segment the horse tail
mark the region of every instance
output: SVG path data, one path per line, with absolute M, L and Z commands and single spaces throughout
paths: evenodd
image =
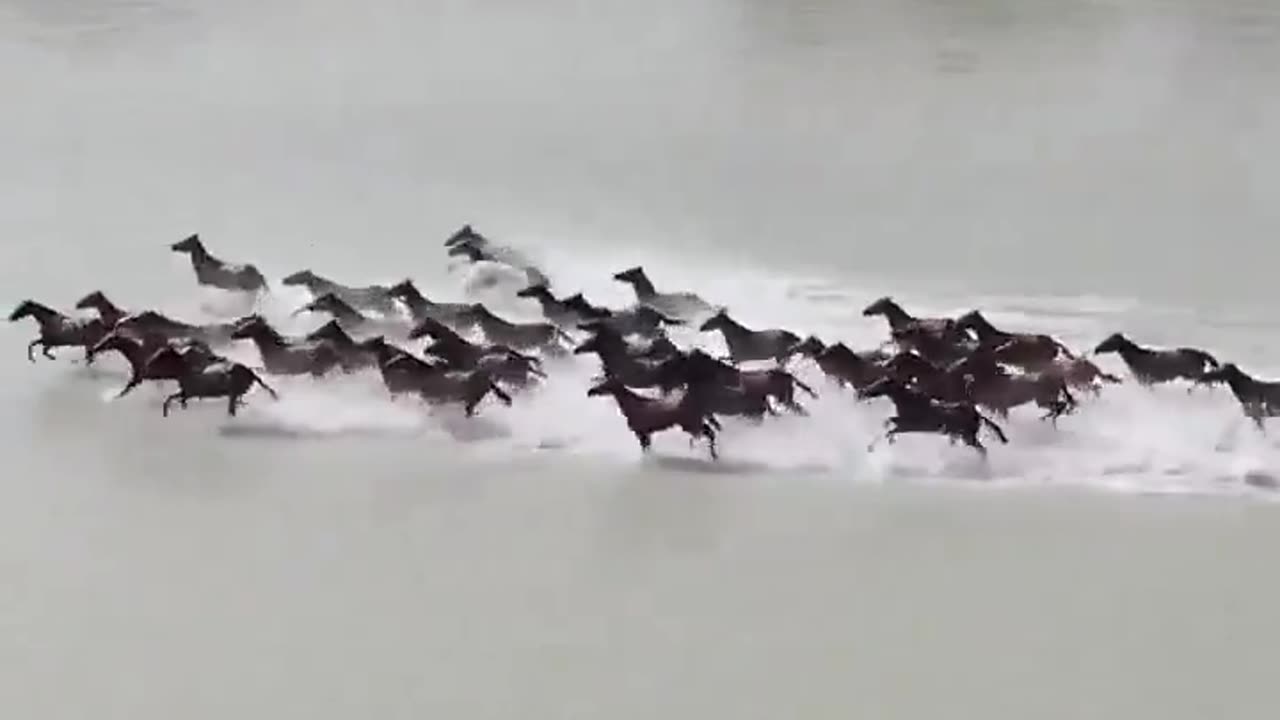
M 991 429 L 1003 445 L 1008 443 L 1008 439 L 1001 427 L 993 421 L 980 413 L 976 413 L 981 424 Z

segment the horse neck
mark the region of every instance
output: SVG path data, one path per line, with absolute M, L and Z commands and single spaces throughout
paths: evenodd
M 259 330 L 253 333 L 251 339 L 263 353 L 280 350 L 286 347 L 287 344 L 282 336 L 276 331 L 268 326 L 262 326 Z
M 94 306 L 103 322 L 112 326 L 116 324 L 127 315 L 123 310 L 106 298 L 102 298 Z
M 631 280 L 632 287 L 639 298 L 649 298 L 657 295 L 657 291 L 651 280 L 642 271 L 639 275 Z
M 402 300 L 412 309 L 417 310 L 428 308 L 431 304 L 419 290 L 415 286 L 410 284 L 404 287 L 401 296 Z
M 982 316 L 978 316 L 973 319 L 972 324 L 973 328 L 980 338 L 985 338 L 998 339 L 1011 337 L 1011 334 L 1000 330 L 994 326 Z
M 888 302 L 885 307 L 885 314 L 886 318 L 892 327 L 897 328 L 902 327 L 914 321 L 916 319 L 900 306 L 892 302 Z
M 69 318 L 58 311 L 38 303 L 31 302 L 29 306 L 30 313 L 41 327 L 57 325 L 69 319 Z
M 752 334 L 750 330 L 736 321 L 726 315 L 722 317 L 721 322 L 718 327 L 725 337 L 744 338 L 748 337 Z
M 611 389 L 611 393 L 625 416 L 629 417 L 639 412 L 643 406 L 643 399 L 636 393 L 630 389 L 623 386 L 619 386 Z

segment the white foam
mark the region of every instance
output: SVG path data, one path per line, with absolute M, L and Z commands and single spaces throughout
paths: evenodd
M 883 401 L 863 402 L 827 383 L 809 362 L 797 362 L 791 368 L 822 395 L 816 400 L 800 396 L 812 415 L 773 417 L 758 425 L 732 419 L 724 421 L 717 471 L 832 474 L 861 482 L 979 482 L 985 485 L 1079 485 L 1129 493 L 1225 493 L 1271 495 L 1280 458 L 1277 444 L 1244 421 L 1234 400 L 1224 388 L 1188 394 L 1178 387 L 1143 390 L 1130 385 L 1111 387 L 1053 428 L 1032 409 L 1017 409 L 1003 425 L 1011 440 L 1007 446 L 990 439 L 988 460 L 936 436 L 904 436 L 891 446 L 879 439 L 889 406 Z M 518 394 L 512 408 L 486 398 L 476 418 L 389 399 L 375 372 L 333 379 L 268 378 L 282 393 L 278 403 L 256 392 L 241 417 L 223 422 L 222 434 L 297 437 L 427 435 L 443 442 L 486 443 L 486 453 L 507 453 L 511 459 L 534 453 L 569 453 L 607 463 L 649 462 L 656 469 L 702 467 L 707 453 L 701 443 L 691 449 L 685 435 L 673 432 L 655 437 L 655 454 L 645 461 L 612 400 L 585 396 L 591 377 L 599 371 L 593 355 L 549 362 L 550 379 L 543 386 Z M 543 265 L 554 270 L 560 295 L 582 290 L 591 301 L 619 307 L 633 302 L 630 289 L 610 277 L 617 271 L 641 263 L 661 291 L 693 290 L 752 327 L 783 327 L 864 348 L 877 346 L 886 338 L 882 319 L 861 316 L 864 305 L 885 292 L 836 278 L 790 277 L 751 267 L 731 267 L 702 258 L 618 253 L 598 257 L 551 246 L 541 251 Z M 939 298 L 904 293 L 895 296 L 917 314 L 952 314 L 979 307 L 998 325 L 1049 332 L 1084 350 L 1142 310 L 1131 299 L 981 297 Z M 453 285 L 420 283 L 425 293 L 437 300 L 482 299 L 503 315 L 525 320 L 538 318 L 537 303 L 513 296 L 525 280 L 492 263 L 477 263 L 446 275 Z M 255 307 L 285 332 L 302 333 L 321 323 L 321 318 L 288 315 L 306 296 L 287 289 L 263 297 Z M 724 353 L 720 337 L 685 327 L 671 333 L 677 342 Z M 224 298 L 206 297 L 196 304 L 211 317 L 234 317 L 246 310 Z M 1222 339 L 1221 329 L 1187 325 L 1183 344 L 1196 344 L 1203 335 Z M 261 364 L 251 346 L 238 342 L 232 355 L 256 367 Z M 1122 375 L 1124 370 L 1107 358 L 1099 362 Z M 1147 310 L 1157 318 L 1175 313 L 1155 308 Z

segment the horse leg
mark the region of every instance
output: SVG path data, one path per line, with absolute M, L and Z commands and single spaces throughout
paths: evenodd
M 966 432 L 963 436 L 963 440 L 965 444 L 977 450 L 981 456 L 985 459 L 988 453 L 987 449 L 977 437 L 976 430 L 971 432 Z
M 167 396 L 162 405 L 162 415 L 167 418 L 172 401 L 176 400 L 180 400 L 184 408 L 186 407 L 186 396 L 181 390 L 168 396 Z
M 234 417 L 237 411 L 237 407 L 239 403 L 239 396 L 232 394 L 228 396 L 228 404 L 227 408 L 229 416 Z
M 117 399 L 122 398 L 129 393 L 139 385 L 141 384 L 142 380 L 135 373 L 116 396 Z
M 34 353 L 35 348 L 42 345 L 44 341 L 40 338 L 38 338 L 30 342 L 27 349 L 27 356 L 30 362 L 35 362 Z
M 650 451 L 652 442 L 651 437 L 648 433 L 644 433 L 639 431 L 633 431 L 639 443 L 643 453 L 647 453 Z

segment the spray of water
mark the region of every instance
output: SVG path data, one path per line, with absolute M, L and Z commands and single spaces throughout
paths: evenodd
M 805 399 L 810 417 L 783 415 L 758 425 L 728 419 L 721 440 L 723 458 L 713 469 L 726 472 L 825 473 L 863 482 L 981 482 L 985 485 L 1081 485 L 1132 493 L 1243 493 L 1268 495 L 1280 457 L 1276 443 L 1244 421 L 1233 397 L 1223 388 L 1189 394 L 1178 386 L 1146 391 L 1130 384 L 1110 388 L 1053 428 L 1032 408 L 1016 409 L 1005 425 L 1011 444 L 993 446 L 988 460 L 936 436 L 904 436 L 892 445 L 876 441 L 891 407 L 884 400 L 863 401 L 827 382 L 810 362 L 798 360 L 791 369 L 820 393 L 819 399 Z M 585 391 L 598 368 L 594 357 L 577 356 L 548 363 L 549 378 L 542 386 L 519 395 L 511 408 L 486 399 L 477 418 L 466 419 L 456 409 L 427 409 L 415 402 L 389 398 L 375 372 L 328 379 L 271 378 L 283 395 L 278 403 L 256 395 L 241 418 L 218 420 L 223 437 L 322 438 L 328 436 L 428 436 L 442 443 L 483 444 L 486 455 L 505 454 L 515 461 L 531 453 L 567 453 L 585 461 L 605 464 L 649 462 L 656 468 L 713 468 L 702 447 L 689 448 L 685 435 L 674 433 L 656 438 L 655 456 L 645 460 L 610 400 L 586 397 Z M 881 319 L 861 316 L 864 305 L 890 290 L 868 282 L 781 275 L 758 268 L 725 266 L 723 262 L 622 253 L 603 257 L 551 246 L 538 253 L 562 295 L 581 290 L 592 301 L 620 307 L 633 301 L 630 289 L 610 278 L 614 272 L 634 264 L 644 265 L 660 290 L 693 290 L 752 327 L 782 327 L 863 348 L 878 346 L 886 337 Z M 895 293 L 908 308 L 923 314 L 953 314 L 980 306 L 996 324 L 1053 333 L 1077 349 L 1086 350 L 1136 311 L 1133 300 L 1098 298 L 932 297 Z M 524 274 L 490 263 L 454 267 L 440 283 L 422 286 L 432 298 L 478 300 L 512 319 L 539 319 L 536 303 L 513 295 L 524 283 Z M 291 314 L 307 297 L 302 291 L 278 289 L 251 307 L 240 299 L 209 292 L 171 304 L 174 313 L 226 318 L 257 310 L 285 332 L 299 334 L 314 328 L 322 319 Z M 678 343 L 724 353 L 720 336 L 677 327 L 671 335 Z M 230 354 L 252 365 L 260 364 L 255 349 L 238 343 Z M 1108 359 L 1099 362 L 1124 375 L 1124 370 Z

